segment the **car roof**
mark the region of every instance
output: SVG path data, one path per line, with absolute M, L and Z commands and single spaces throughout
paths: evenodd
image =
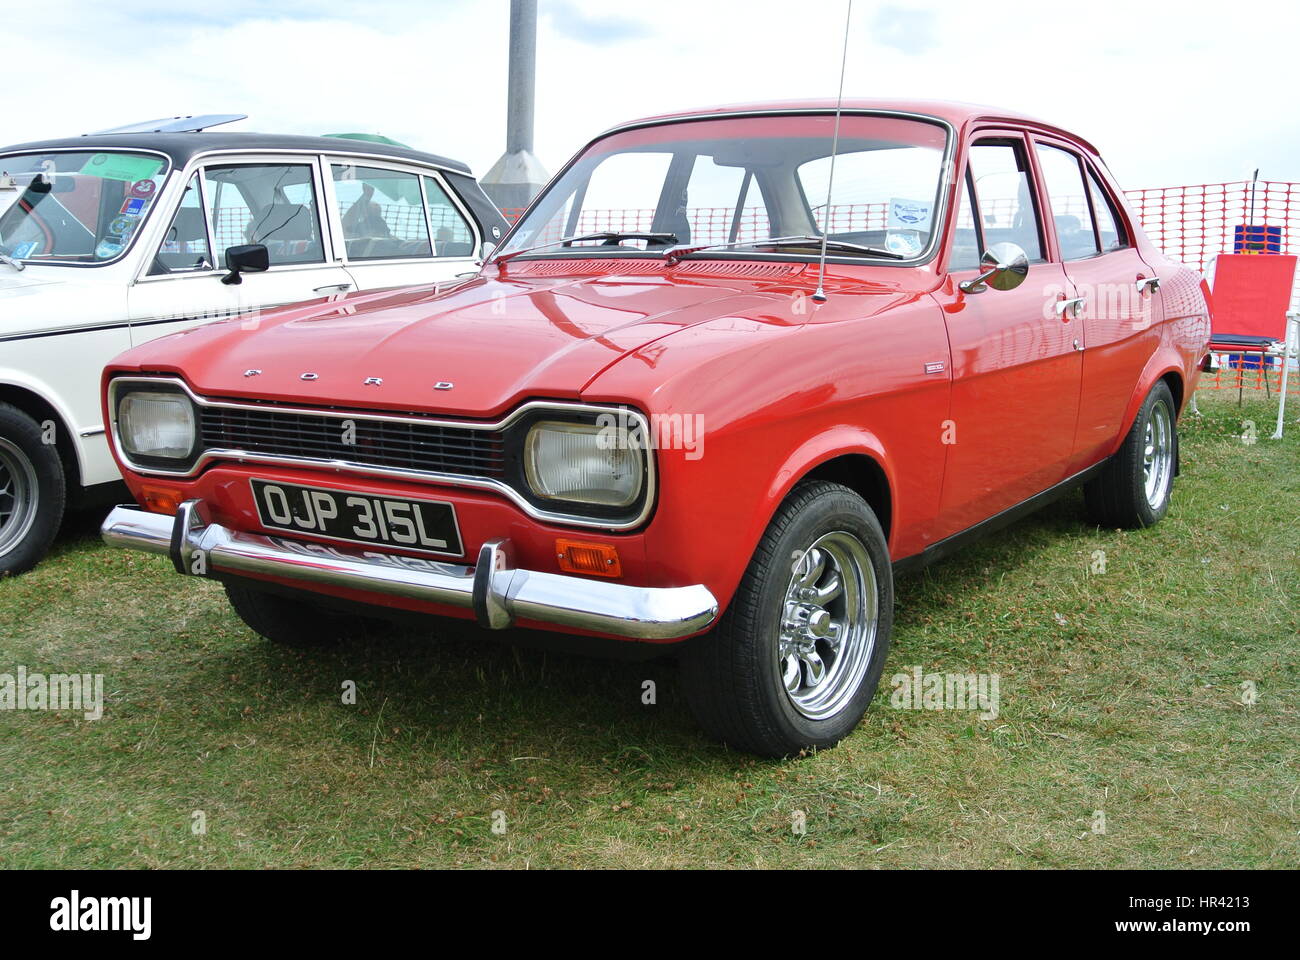
M 176 167 L 183 167 L 196 155 L 217 151 L 304 151 L 318 153 L 350 154 L 421 163 L 469 175 L 471 171 L 468 165 L 456 160 L 400 146 L 339 137 L 324 137 L 219 131 L 208 132 L 85 135 L 78 137 L 33 142 L 0 148 L 0 152 L 38 152 L 42 150 L 65 150 L 70 148 L 91 151 L 115 149 L 156 151 L 167 155 Z
M 1055 125 L 1025 114 L 992 106 L 955 101 L 912 99 L 846 98 L 841 103 L 845 111 L 872 111 L 913 114 L 945 121 L 959 130 L 966 124 L 977 121 L 1005 121 L 1018 125 L 1028 125 L 1060 133 L 1082 144 L 1095 153 L 1097 149 L 1086 140 Z M 759 114 L 798 111 L 834 112 L 837 106 L 836 99 L 820 98 L 727 104 L 663 114 L 621 124 L 607 132 L 649 124 L 733 114 Z

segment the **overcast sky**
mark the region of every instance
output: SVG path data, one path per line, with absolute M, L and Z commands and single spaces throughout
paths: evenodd
M 216 112 L 247 113 L 237 129 L 298 133 L 371 132 L 468 162 L 483 174 L 504 149 L 508 0 L 371 0 L 361 3 L 326 0 L 220 0 L 200 6 L 179 1 L 0 0 L 6 86 L 0 117 L 0 144 L 63 136 L 164 116 Z M 1094 141 L 1125 188 L 1245 179 L 1256 166 L 1264 179 L 1300 180 L 1300 120 L 1279 91 L 1290 87 L 1300 15 L 1294 5 L 1094 0 L 1086 4 L 999 0 L 994 4 L 936 0 L 926 3 L 855 1 L 845 95 L 957 99 L 997 105 L 1043 117 Z M 765 99 L 833 96 L 837 86 L 845 0 L 655 0 L 638 4 L 605 0 L 539 0 L 537 155 L 552 172 L 591 136 L 620 121 L 678 108 Z

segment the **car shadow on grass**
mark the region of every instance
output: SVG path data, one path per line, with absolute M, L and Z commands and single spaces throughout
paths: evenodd
M 695 725 L 676 683 L 676 665 L 668 655 L 639 660 L 600 658 L 558 649 L 566 638 L 521 631 L 498 634 L 469 623 L 433 621 L 419 628 L 406 623 L 380 624 L 366 633 L 327 649 L 297 650 L 268 643 L 242 626 L 231 612 L 221 617 L 222 642 L 166 693 L 170 700 L 204 704 L 196 719 L 213 732 L 261 715 L 263 743 L 285 732 L 285 740 L 319 749 L 334 737 L 340 749 L 366 754 L 375 743 L 400 751 L 410 763 L 508 761 L 521 756 L 542 757 L 561 767 L 592 765 L 621 757 L 627 770 L 644 763 L 682 778 L 719 762 L 738 768 L 752 759 L 712 743 Z M 344 702 L 348 686 L 355 685 L 355 704 Z M 286 733 L 285 722 L 299 728 Z

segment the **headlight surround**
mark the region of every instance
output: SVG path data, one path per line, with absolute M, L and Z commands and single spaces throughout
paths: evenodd
M 131 460 L 147 464 L 184 462 L 193 458 L 198 435 L 196 411 L 191 400 L 181 391 L 155 388 L 128 389 L 117 398 L 117 431 L 122 450 Z
M 621 511 L 637 503 L 644 493 L 647 470 L 644 440 L 636 423 L 625 418 L 606 417 L 595 422 L 546 419 L 533 422 L 524 441 L 524 475 L 529 489 L 534 496 L 543 500 L 568 502 L 599 510 Z

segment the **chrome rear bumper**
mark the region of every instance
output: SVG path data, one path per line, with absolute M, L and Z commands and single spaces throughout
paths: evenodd
M 688 636 L 707 628 L 717 616 L 717 601 L 704 585 L 652 589 L 511 567 L 509 540 L 490 541 L 482 546 L 475 567 L 388 554 L 361 548 L 336 547 L 232 530 L 208 521 L 203 502 L 187 501 L 173 518 L 124 505 L 113 509 L 101 528 L 104 541 L 113 546 L 170 556 L 178 572 L 189 575 L 264 575 L 316 586 L 344 588 L 413 599 L 425 602 L 473 609 L 481 626 L 501 630 L 522 619 L 637 640 L 668 640 Z

